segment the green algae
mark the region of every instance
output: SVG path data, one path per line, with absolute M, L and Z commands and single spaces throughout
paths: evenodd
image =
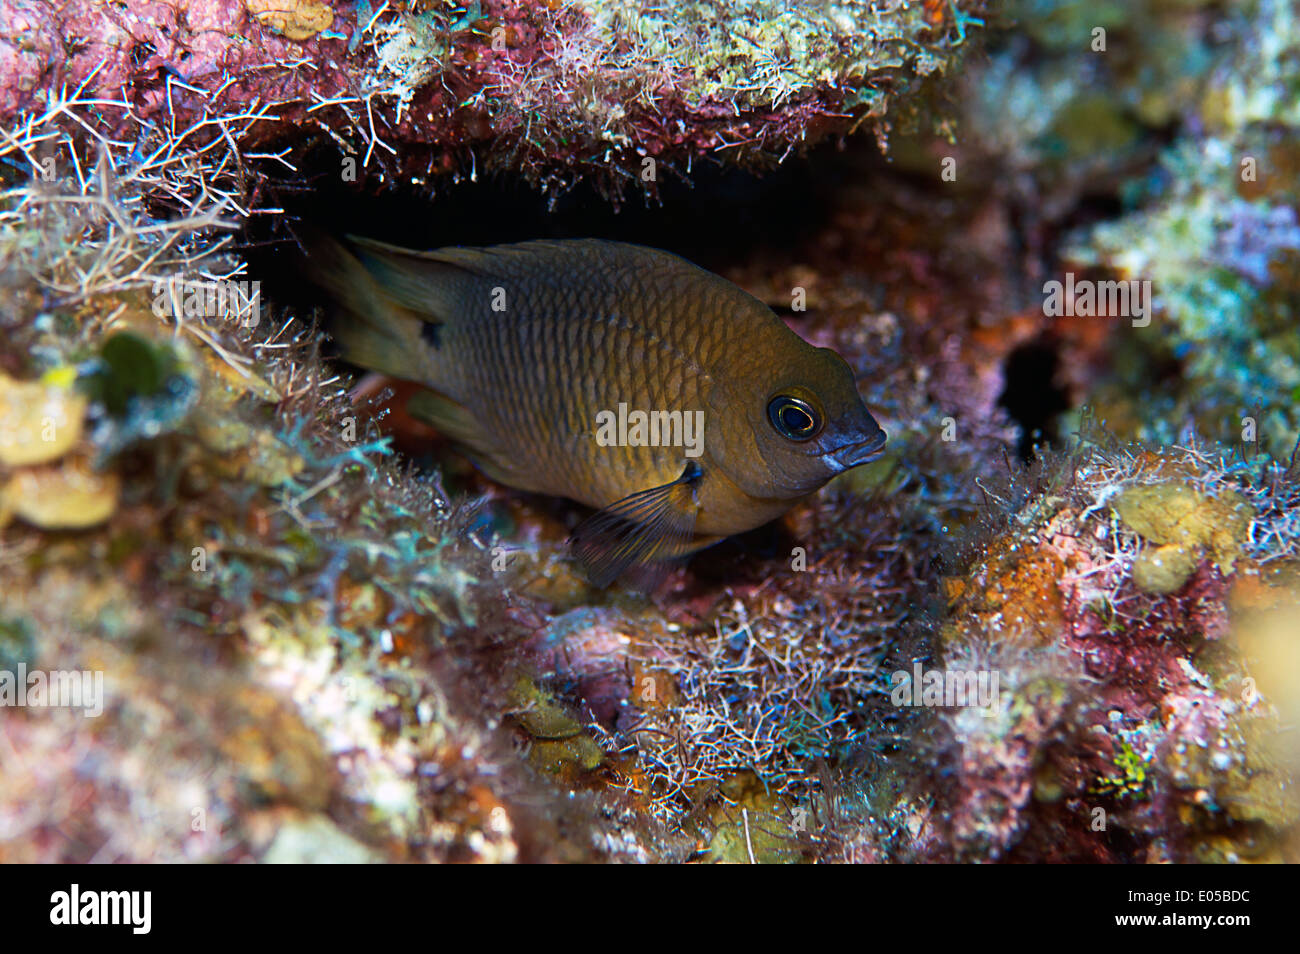
M 1121 799 L 1141 797 L 1149 784 L 1148 769 L 1146 761 L 1127 740 L 1121 740 L 1119 751 L 1115 756 L 1113 764 L 1115 770 L 1113 774 L 1099 778 L 1096 783 L 1096 791 L 1102 794 L 1109 794 Z
M 31 668 L 36 660 L 37 648 L 35 635 L 30 624 L 24 619 L 7 615 L 0 615 L 0 671 L 16 672 L 20 664 Z
M 1155 546 L 1143 550 L 1133 564 L 1134 582 L 1145 592 L 1159 594 L 1173 593 L 1181 588 L 1199 564 L 1202 550 L 1207 550 L 1221 572 L 1230 573 L 1245 544 L 1253 514 L 1249 503 L 1239 494 L 1228 490 L 1218 498 L 1209 498 L 1178 481 L 1128 488 L 1118 495 L 1113 505 L 1121 521 Z

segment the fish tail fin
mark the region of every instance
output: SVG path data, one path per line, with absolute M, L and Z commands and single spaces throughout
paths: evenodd
M 325 232 L 306 227 L 299 229 L 299 237 L 307 254 L 302 266 L 305 277 L 330 295 L 331 300 L 326 326 L 341 349 L 341 356 L 348 362 L 401 379 L 431 384 L 431 343 L 436 343 L 438 322 L 426 319 L 393 296 L 352 248 Z

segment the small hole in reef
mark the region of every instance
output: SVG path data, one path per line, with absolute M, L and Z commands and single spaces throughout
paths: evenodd
M 1045 336 L 1019 347 L 1007 357 L 1004 373 L 1004 389 L 998 402 L 1019 426 L 1021 434 L 1017 450 L 1022 460 L 1029 462 L 1034 458 L 1035 444 L 1058 443 L 1058 429 L 1059 415 L 1070 407 L 1065 389 L 1058 382 L 1059 357 L 1057 342 Z

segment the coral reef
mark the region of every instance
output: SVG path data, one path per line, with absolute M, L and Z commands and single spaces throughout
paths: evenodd
M 507 714 L 514 671 L 497 667 L 535 628 L 527 606 L 514 605 L 474 539 L 476 507 L 450 505 L 436 484 L 400 468 L 321 367 L 317 339 L 300 321 L 268 319 L 251 284 L 241 287 L 214 225 L 235 166 L 183 153 L 150 164 L 149 194 L 184 202 L 193 214 L 158 222 L 139 199 L 123 199 L 114 156 L 106 154 L 91 176 L 11 186 L 0 219 L 7 299 L 0 449 L 6 529 L 0 565 L 5 662 L 38 673 L 98 673 L 103 691 L 72 706 L 8 709 L 0 728 L 11 753 L 0 789 L 0 851 L 7 860 L 531 860 L 645 856 L 640 841 L 629 843 L 581 799 L 549 804 L 496 725 Z M 64 134 L 49 125 L 32 126 L 19 151 Z
M 148 25 L 118 4 L 90 28 L 88 6 L 19 3 L 0 14 L 0 701 L 0 859 L 23 861 L 1147 861 L 1300 861 L 1294 727 L 1300 716 L 1300 462 L 1296 455 L 1296 365 L 1295 12 L 1286 4 L 1013 2 L 1002 24 L 976 3 L 694 3 L 670 11 L 622 2 L 507 4 L 160 3 Z M 771 305 L 803 338 L 843 353 L 891 440 L 884 460 L 843 476 L 777 523 L 702 553 L 648 596 L 587 586 L 563 555 L 575 508 L 506 492 L 484 480 L 401 411 L 402 388 L 335 365 L 306 307 L 270 298 L 240 241 L 283 238 L 281 199 L 316 142 L 342 151 L 369 186 L 495 171 L 561 190 L 583 177 L 647 188 L 645 158 L 683 174 L 702 156 L 759 165 L 854 127 L 876 132 L 851 149 L 816 154 L 811 225 L 702 260 Z M 1152 281 L 1151 323 L 1047 313 L 1044 284 L 1066 274 Z M 81 706 L 9 702 L 17 672 L 48 675 L 47 694 L 79 685 Z M 896 128 L 925 113 L 938 74 L 957 76 L 937 132 Z M 978 19 L 997 27 L 987 59 L 953 70 Z
M 1149 281 L 1154 303 L 1153 324 L 1099 337 L 1083 320 L 1061 321 L 1051 332 L 1061 341 L 1074 407 L 1093 402 L 1111 426 L 1126 435 L 1169 444 L 1189 422 L 1211 439 L 1286 455 L 1300 426 L 1295 414 L 1297 377 L 1295 286 L 1300 240 L 1296 187 L 1297 102 L 1294 63 L 1300 29 L 1294 5 L 1281 0 L 1254 0 L 1226 5 L 1196 0 L 1186 3 L 1087 4 L 1069 0 L 1020 0 L 1009 9 L 1025 30 L 1002 38 L 986 69 L 964 74 L 962 140 L 946 149 L 974 183 L 990 182 L 1025 216 L 1024 233 L 1042 282 L 1076 272 L 1082 277 Z M 1098 346 L 1105 347 L 1105 381 L 1097 380 Z
M 1300 806 L 1293 797 L 1295 761 L 1284 756 L 1287 714 L 1294 709 L 1298 674 L 1277 641 L 1261 655 L 1251 647 L 1261 624 L 1256 612 L 1294 606 L 1300 466 L 1276 464 L 1262 476 L 1219 453 L 1196 448 L 1150 451 L 1123 445 L 1092 425 L 1074 449 L 1002 496 L 1006 523 L 964 575 L 948 579 L 949 618 L 935 647 L 948 669 L 997 671 L 1004 695 L 996 711 L 981 717 L 961 709 L 941 716 L 951 740 L 947 752 L 962 783 L 941 794 L 955 857 L 1115 861 L 1293 859 Z M 1256 689 L 1261 667 L 1281 667 L 1267 697 Z
M 624 0 L 572 0 L 525 3 L 503 0 L 326 3 L 315 0 L 173 0 L 139 5 L 80 2 L 58 5 L 16 0 L 0 11 L 0 123 L 42 108 L 50 95 L 94 100 L 95 125 L 109 137 L 136 136 L 137 123 L 162 123 L 174 132 L 198 126 L 209 139 L 233 137 L 250 160 L 260 157 L 293 170 L 291 155 L 316 140 L 338 145 L 334 168 L 349 181 L 425 180 L 444 172 L 465 176 L 505 169 L 557 189 L 592 175 L 617 195 L 629 184 L 653 193 L 661 175 L 685 175 L 701 157 L 748 163 L 775 162 L 824 136 L 868 125 L 883 139 L 896 120 L 917 117 L 916 103 L 926 78 L 952 70 L 984 16 L 984 0 L 808 2 L 804 0 L 701 0 L 662 7 Z

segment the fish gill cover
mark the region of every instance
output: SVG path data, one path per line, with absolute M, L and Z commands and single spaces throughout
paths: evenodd
M 0 727 L 0 859 L 7 861 L 1297 861 L 1296 751 L 1284 731 L 1300 717 L 1300 419 L 1297 14 L 1289 3 L 880 2 L 348 4 L 290 0 L 49 5 L 16 0 L 0 9 Z M 449 448 L 455 410 L 346 362 L 318 322 L 332 303 L 287 283 L 305 218 L 329 224 L 424 248 L 594 234 L 678 250 L 747 293 L 809 343 L 838 352 L 888 439 L 883 459 L 848 470 L 770 524 L 667 566 L 655 589 L 592 586 L 564 546 L 589 509 L 504 488 Z M 452 329 L 417 329 L 418 348 L 450 347 Z

